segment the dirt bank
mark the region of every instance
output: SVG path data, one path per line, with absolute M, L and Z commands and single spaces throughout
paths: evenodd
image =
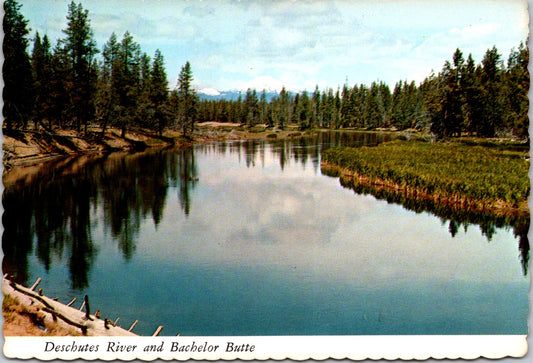
M 120 137 L 120 130 L 109 128 L 102 138 L 101 129 L 97 127 L 89 128 L 88 133 L 78 133 L 73 130 L 56 130 L 52 133 L 41 131 L 24 131 L 16 130 L 8 131 L 4 130 L 3 139 L 3 155 L 4 173 L 9 172 L 15 167 L 26 167 L 36 165 L 60 157 L 71 155 L 79 155 L 100 153 L 108 153 L 114 151 L 141 151 L 151 147 L 161 147 L 175 145 L 189 145 L 195 142 L 209 142 L 223 140 L 265 139 L 279 139 L 302 136 L 295 127 L 289 127 L 284 130 L 269 128 L 265 125 L 258 125 L 251 127 L 233 123 L 205 122 L 197 125 L 194 132 L 190 138 L 184 138 L 178 130 L 166 130 L 161 137 L 147 130 L 128 131 L 125 138 Z
M 128 132 L 124 138 L 120 137 L 120 131 L 116 129 L 108 129 L 102 138 L 101 130 L 93 128 L 86 133 L 79 134 L 72 130 L 56 130 L 52 133 L 46 132 L 12 130 L 3 132 L 3 161 L 6 172 L 16 166 L 21 167 L 37 164 L 60 156 L 93 153 L 99 153 L 123 150 L 133 151 L 145 149 L 149 147 L 169 145 L 175 141 L 171 138 L 159 137 L 142 131 Z

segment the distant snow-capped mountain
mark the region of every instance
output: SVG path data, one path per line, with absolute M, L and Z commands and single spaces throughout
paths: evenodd
M 200 100 L 217 100 L 236 101 L 241 97 L 243 101 L 246 96 L 246 91 L 232 90 L 224 91 L 220 91 L 213 88 L 204 88 L 197 91 Z M 275 90 L 265 90 L 266 99 L 268 103 L 274 98 L 279 96 L 279 92 Z M 256 89 L 257 98 L 260 99 L 263 90 Z M 294 96 L 300 92 L 288 91 L 289 95 Z

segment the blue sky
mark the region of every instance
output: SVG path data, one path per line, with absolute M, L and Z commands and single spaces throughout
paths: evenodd
M 113 31 L 121 38 L 126 31 L 130 32 L 143 51 L 152 56 L 157 48 L 164 54 L 170 89 L 174 88 L 180 68 L 190 60 L 197 89 L 244 90 L 248 88 L 280 90 L 283 84 L 286 88 L 313 91 L 316 84 L 321 88 L 342 86 L 348 79 L 349 86 L 381 80 L 393 87 L 398 80 L 421 81 L 433 71 L 438 72 L 458 46 L 466 56 L 471 52 L 477 64 L 481 61 L 486 50 L 495 45 L 505 61 L 511 49 L 527 39 L 528 29 L 527 0 L 409 0 L 401 1 L 379 0 L 297 0 L 243 0 L 239 1 L 219 0 L 86 0 L 81 2 L 88 11 L 97 45 L 100 50 Z M 66 26 L 66 17 L 69 0 L 23 0 L 21 12 L 29 20 L 32 33 L 48 34 L 53 44 Z

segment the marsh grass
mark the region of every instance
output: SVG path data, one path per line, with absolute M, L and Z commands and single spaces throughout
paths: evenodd
M 351 148 L 347 147 L 329 149 L 323 152 L 322 159 L 325 163 L 364 177 L 371 183 L 386 181 L 401 189 L 409 189 L 439 197 L 478 201 L 494 206 L 502 203 L 507 207 L 527 209 L 527 200 L 530 190 L 528 173 L 529 165 L 529 150 L 523 147 L 518 147 L 514 144 L 510 145 L 493 143 L 487 144 L 480 144 L 470 140 L 459 142 L 428 142 L 399 140 L 382 144 L 376 147 Z

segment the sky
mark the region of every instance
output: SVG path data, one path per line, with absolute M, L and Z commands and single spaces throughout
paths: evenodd
M 314 90 L 317 85 L 321 89 L 360 84 L 370 85 L 374 81 L 385 81 L 391 88 L 400 80 L 420 82 L 432 72 L 439 73 L 446 60 L 450 60 L 456 48 L 460 48 L 465 58 L 471 53 L 476 63 L 480 63 L 486 50 L 496 46 L 505 62 L 511 49 L 527 39 L 529 27 L 527 0 L 314 0 L 195 0 L 85 0 L 80 2 L 89 13 L 90 23 L 98 48 L 102 48 L 114 31 L 120 39 L 128 30 L 144 52 L 153 57 L 155 50 L 159 49 L 164 57 L 170 90 L 175 88 L 181 67 L 188 61 L 192 64 L 195 89 L 213 93 L 224 90 L 244 90 L 248 88 L 278 90 L 284 86 L 289 90 Z M 37 30 L 41 36 L 47 34 L 53 45 L 58 38 L 63 38 L 69 0 L 21 0 L 21 12 L 29 22 L 32 38 Z

